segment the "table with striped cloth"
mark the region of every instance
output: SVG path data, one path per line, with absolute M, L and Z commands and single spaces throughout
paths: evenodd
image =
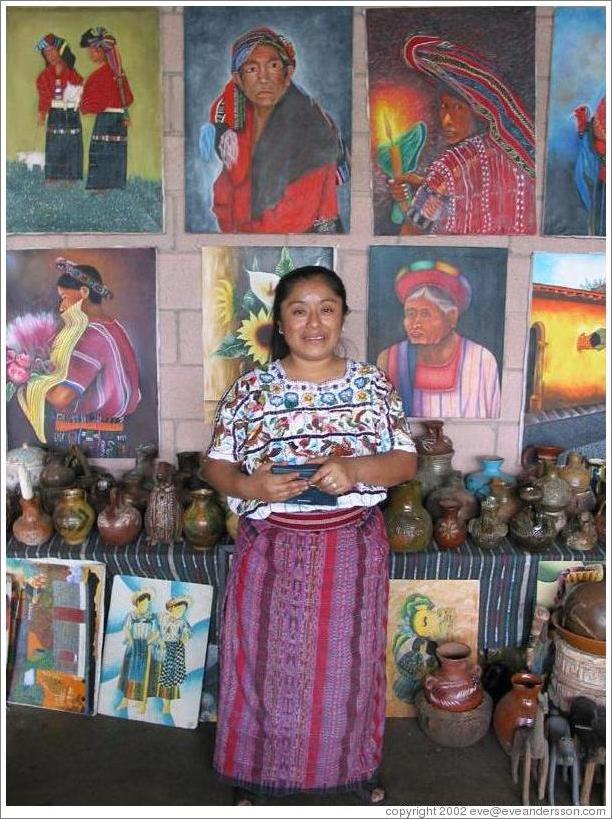
M 411 553 L 391 552 L 389 559 L 389 575 L 391 579 L 478 579 L 480 583 L 479 641 L 480 649 L 493 649 L 525 645 L 529 635 L 535 602 L 539 560 L 605 562 L 605 546 L 601 545 L 589 552 L 574 551 L 558 544 L 542 553 L 533 554 L 512 545 L 506 538 L 499 549 L 481 550 L 469 540 L 456 550 L 442 552 L 434 542 L 424 551 Z M 91 534 L 81 547 L 69 547 L 57 534 L 43 546 L 28 548 L 11 536 L 7 544 L 7 557 L 82 559 L 95 560 L 107 564 L 107 605 L 114 574 L 125 574 L 164 579 L 174 579 L 212 585 L 215 591 L 209 639 L 215 643 L 229 559 L 234 545 L 224 540 L 210 551 L 197 550 L 184 541 L 150 547 L 141 533 L 137 541 L 124 547 L 106 547 L 96 532 Z

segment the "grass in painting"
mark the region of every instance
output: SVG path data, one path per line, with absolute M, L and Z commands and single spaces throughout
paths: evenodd
M 56 233 L 71 232 L 160 233 L 163 228 L 162 189 L 161 182 L 146 180 L 140 177 L 128 177 L 125 189 L 96 193 L 85 189 L 86 179 L 70 182 L 45 182 L 44 173 L 37 167 L 28 170 L 25 164 L 18 162 L 7 162 L 6 173 L 6 197 L 7 233 Z

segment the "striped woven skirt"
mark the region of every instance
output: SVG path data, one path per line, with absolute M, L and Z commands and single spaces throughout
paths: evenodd
M 72 180 L 81 179 L 83 175 L 83 146 L 81 120 L 77 109 L 50 108 L 47 120 L 45 150 L 45 178 L 49 180 Z
M 294 515 L 273 515 L 265 520 L 241 518 L 224 604 L 220 652 L 219 704 L 214 767 L 223 780 L 259 793 L 277 795 L 298 791 L 343 791 L 374 782 L 381 761 L 385 711 L 385 656 L 388 589 L 388 544 L 381 513 L 377 508 Z
M 127 127 L 124 120 L 124 114 L 115 112 L 103 112 L 96 116 L 89 149 L 89 163 L 86 189 L 116 189 L 125 188 L 127 173 Z

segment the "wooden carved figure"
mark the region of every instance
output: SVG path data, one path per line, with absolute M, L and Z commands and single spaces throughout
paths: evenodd
M 542 801 L 545 793 L 549 760 L 549 751 L 544 732 L 544 720 L 548 710 L 548 699 L 546 694 L 540 694 L 538 698 L 538 709 L 534 725 L 519 727 L 514 732 L 511 754 L 512 774 L 514 783 L 518 783 L 518 775 L 520 760 L 524 756 L 522 788 L 522 805 L 529 805 L 530 786 L 532 777 L 538 781 L 538 798 Z M 532 760 L 535 764 L 532 772 Z
M 560 765 L 564 770 L 564 780 L 567 781 L 568 775 L 568 768 L 571 768 L 572 776 L 572 804 L 579 805 L 579 785 L 580 781 L 579 760 L 575 742 L 572 736 L 568 719 L 555 709 L 548 717 L 546 728 L 549 748 L 548 800 L 550 805 L 554 805 L 556 768 Z

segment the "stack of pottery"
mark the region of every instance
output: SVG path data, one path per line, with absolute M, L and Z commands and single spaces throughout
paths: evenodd
M 543 494 L 539 486 L 527 485 L 520 489 L 519 496 L 524 505 L 510 520 L 509 529 L 512 539 L 520 546 L 531 552 L 538 552 L 543 551 L 553 543 L 556 535 L 555 525 L 552 519 L 543 513 L 541 506 Z
M 486 549 L 493 549 L 500 545 L 508 531 L 508 527 L 506 523 L 499 518 L 498 509 L 498 502 L 495 497 L 489 496 L 482 501 L 481 506 L 481 516 L 473 519 L 468 522 L 468 530 L 471 537 L 479 548 Z
M 535 725 L 539 704 L 539 697 L 543 684 L 543 680 L 539 675 L 527 672 L 519 672 L 511 677 L 512 689 L 500 699 L 495 709 L 493 720 L 494 729 L 498 740 L 507 754 L 511 754 L 514 734 L 516 729 L 525 727 L 530 728 Z
M 415 444 L 418 455 L 418 470 L 415 477 L 420 482 L 422 499 L 426 499 L 432 490 L 444 484 L 453 472 L 452 459 L 454 452 L 452 441 L 443 434 L 443 422 L 438 420 L 423 421 L 427 430 L 426 434 L 415 438 Z
M 426 735 L 438 744 L 449 747 L 465 747 L 473 744 L 482 738 L 488 730 L 492 711 L 492 700 L 482 687 L 480 666 L 469 664 L 470 649 L 468 645 L 458 642 L 441 643 L 435 652 L 441 665 L 437 672 L 425 678 L 422 689 L 416 696 L 415 703 L 420 727 Z
M 493 479 L 500 479 L 510 485 L 516 484 L 516 477 L 502 471 L 503 458 L 496 456 L 487 456 L 479 459 L 482 465 L 482 469 L 467 476 L 465 481 L 467 489 L 473 493 L 478 499 L 482 500 L 490 494 L 490 484 Z
M 421 488 L 420 483 L 417 479 L 398 485 L 391 490 L 389 500 L 383 514 L 387 533 L 391 549 L 395 551 L 419 551 L 427 548 L 431 540 L 433 528 L 431 518 L 421 503 Z

